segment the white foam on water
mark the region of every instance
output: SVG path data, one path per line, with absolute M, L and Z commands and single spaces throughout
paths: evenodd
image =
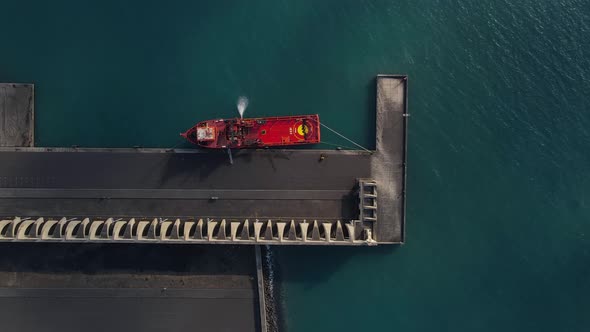
M 267 308 L 271 308 L 271 310 L 267 310 L 267 322 L 270 323 L 269 330 L 272 331 L 277 331 L 278 325 L 278 319 L 276 311 L 277 309 L 277 305 L 275 297 L 275 282 L 274 259 L 273 254 L 271 250 L 271 246 L 267 245 L 265 247 L 265 257 L 264 257 L 268 273 L 265 277 L 265 299 Z
M 244 96 L 240 96 L 237 101 L 237 108 L 240 115 L 240 118 L 243 118 L 243 114 L 244 114 L 246 109 L 248 106 L 249 102 L 248 98 Z
M 274 294 L 274 279 L 275 279 L 273 267 L 273 255 L 271 251 L 270 245 L 266 245 L 266 253 L 265 257 L 266 263 L 268 267 L 268 273 L 267 278 L 268 286 L 268 290 L 271 295 Z

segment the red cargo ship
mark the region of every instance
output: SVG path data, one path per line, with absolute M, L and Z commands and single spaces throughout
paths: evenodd
M 190 142 L 205 148 L 229 149 L 240 148 L 259 148 L 277 146 L 285 146 L 320 143 L 320 128 L 319 115 L 310 115 L 288 116 L 243 119 L 239 118 L 211 120 L 201 122 L 180 135 Z

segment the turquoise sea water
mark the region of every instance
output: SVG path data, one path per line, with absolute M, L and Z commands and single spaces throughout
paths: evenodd
M 3 32 L 0 56 L 0 80 L 36 83 L 36 144 L 44 146 L 172 146 L 179 142 L 176 134 L 200 119 L 234 115 L 237 96 L 246 95 L 251 99 L 247 115 L 319 113 L 324 121 L 362 144 L 372 145 L 374 94 L 373 78 L 380 73 L 404 73 L 409 75 L 409 142 L 407 244 L 374 248 L 273 248 L 282 297 L 284 325 L 289 331 L 333 330 L 462 331 L 588 331 L 590 325 L 590 129 L 590 3 L 583 0 L 494 1 L 440 0 L 392 1 L 126 1 L 35 1 L 3 1 L 0 13 L 0 26 Z M 340 143 L 336 136 L 324 139 Z

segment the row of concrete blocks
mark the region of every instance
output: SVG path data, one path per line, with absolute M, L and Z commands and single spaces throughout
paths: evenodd
M 103 219 L 79 218 L 68 219 L 64 218 L 16 218 L 0 220 L 0 241 L 96 242 L 171 242 L 188 243 L 293 244 L 320 244 L 328 245 L 337 244 L 350 245 L 375 244 L 370 229 L 366 229 L 358 222 L 325 221 L 321 222 L 316 220 L 312 222 L 291 220 L 290 222 L 277 220 L 251 220 L 177 219 L 172 220 L 159 218 L 147 219 L 127 218 L 123 219 L 107 218 Z

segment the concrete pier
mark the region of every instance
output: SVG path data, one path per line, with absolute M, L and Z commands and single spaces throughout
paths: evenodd
M 404 242 L 407 102 L 407 80 L 405 76 L 378 76 L 377 81 L 376 150 L 372 152 L 327 150 L 235 150 L 232 165 L 224 151 L 144 149 L 18 148 L 0 147 L 0 241 L 107 242 L 169 242 L 200 243 L 338 245 L 368 245 Z
M 67 332 L 82 331 L 113 332 L 144 331 L 261 331 L 257 274 L 253 248 L 226 246 L 187 246 L 98 244 L 0 243 L 0 317 L 3 331 L 58 331 Z
M 32 84 L 0 83 L 0 147 L 29 147 L 33 146 L 34 140 L 34 88 Z
M 20 134 L 6 130 L 0 149 L 0 318 L 7 330 L 38 331 L 59 329 L 63 331 L 130 331 L 187 331 L 197 329 L 212 331 L 265 331 L 276 309 L 272 300 L 264 301 L 269 293 L 259 245 L 372 245 L 404 242 L 407 114 L 407 80 L 405 76 L 385 75 L 376 78 L 376 150 L 371 152 L 326 150 L 256 150 L 236 151 L 231 165 L 226 153 L 197 150 L 133 149 L 32 148 L 32 90 L 15 85 L 6 108 L 0 109 L 3 121 Z M 166 244 L 253 244 L 257 247 L 233 246 L 171 246 Z
M 372 177 L 377 181 L 378 191 L 377 199 L 378 209 L 378 220 L 375 224 L 375 230 L 379 242 L 403 243 L 405 238 L 405 210 L 406 188 L 407 154 L 407 124 L 409 115 L 407 111 L 407 76 L 381 75 L 377 77 L 376 130 L 376 151 L 371 160 L 371 168 Z

